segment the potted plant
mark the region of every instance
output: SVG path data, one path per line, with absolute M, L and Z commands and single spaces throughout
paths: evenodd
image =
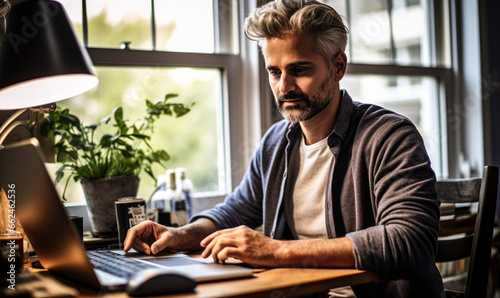
M 63 164 L 56 172 L 56 184 L 66 178 L 63 194 L 64 201 L 68 182 L 72 179 L 76 182 L 80 181 L 86 198 L 91 225 L 94 234 L 101 236 L 116 235 L 117 231 L 114 213 L 114 201 L 121 197 L 136 196 L 139 183 L 139 175 L 143 170 L 156 181 L 152 166 L 158 164 L 163 166 L 170 157 L 166 151 L 162 149 L 154 150 L 149 142 L 154 131 L 156 120 L 163 116 L 181 117 L 189 112 L 193 104 L 173 103 L 168 101 L 178 96 L 177 94 L 167 94 L 164 98 L 152 102 L 146 99 L 146 112 L 144 117 L 133 121 L 125 119 L 122 107 L 116 107 L 111 114 L 97 123 L 87 125 L 82 123 L 76 115 L 70 113 L 69 109 L 62 109 L 58 107 L 54 112 L 45 114 L 40 129 L 41 135 L 48 138 L 52 143 L 57 162 Z

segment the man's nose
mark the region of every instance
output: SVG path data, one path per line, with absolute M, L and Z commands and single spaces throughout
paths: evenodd
M 286 74 L 287 73 L 282 73 L 280 80 L 279 92 L 283 94 L 287 94 L 288 92 L 296 90 L 295 89 L 295 79 L 293 78 L 294 77 Z

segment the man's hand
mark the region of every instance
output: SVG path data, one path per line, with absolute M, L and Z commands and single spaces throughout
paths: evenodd
M 245 226 L 238 226 L 240 227 L 216 231 L 201 241 L 200 245 L 206 249 L 202 252 L 202 257 L 206 258 L 211 254 L 215 263 L 224 263 L 224 261 L 231 257 L 238 259 L 246 263 L 261 266 L 267 266 L 271 267 L 280 265 L 276 254 L 282 241 L 274 240 L 259 233 Z
M 149 221 L 144 221 L 133 227 L 128 230 L 126 238 L 124 241 L 124 251 L 128 252 L 131 248 L 149 255 L 158 253 L 168 246 L 173 246 L 175 238 L 176 230 L 175 228 L 169 228 L 148 220 Z
M 138 251 L 148 254 L 156 254 L 161 251 L 167 249 L 180 251 L 197 250 L 201 249 L 200 241 L 208 235 L 216 231 L 216 227 L 214 223 L 208 219 L 204 218 L 200 218 L 194 222 L 179 228 L 172 228 L 161 225 L 148 220 L 144 221 L 128 230 L 126 239 L 124 241 L 124 251 L 127 252 L 132 248 Z
M 248 264 L 270 267 L 287 266 L 317 267 L 344 268 L 355 268 L 355 264 L 352 245 L 350 241 L 345 237 L 334 239 L 317 239 L 295 240 L 288 241 L 272 239 L 257 232 L 245 226 L 216 231 L 201 241 L 200 245 L 205 248 L 201 256 L 205 258 L 211 254 L 215 262 L 222 263 L 226 260 L 231 257 L 238 259 Z

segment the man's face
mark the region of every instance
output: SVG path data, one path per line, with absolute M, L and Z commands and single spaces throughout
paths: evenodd
M 292 35 L 281 38 L 273 38 L 267 39 L 263 46 L 263 52 L 269 76 L 270 85 L 273 91 L 278 109 L 284 118 L 292 122 L 304 121 L 313 117 L 323 110 L 333 99 L 335 92 L 335 83 L 332 66 L 326 64 L 322 56 L 312 51 L 312 46 L 315 41 L 315 37 L 311 35 L 296 36 Z

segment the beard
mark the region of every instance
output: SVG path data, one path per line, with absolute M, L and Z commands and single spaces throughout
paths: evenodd
M 322 83 L 320 89 L 314 94 L 310 96 L 305 93 L 292 91 L 285 94 L 279 94 L 275 102 L 278 109 L 282 116 L 289 121 L 294 123 L 310 119 L 319 113 L 332 101 L 335 94 L 335 84 L 333 76 L 329 74 Z M 303 105 L 299 106 L 288 107 L 284 108 L 283 105 L 285 99 L 299 99 L 303 101 Z

